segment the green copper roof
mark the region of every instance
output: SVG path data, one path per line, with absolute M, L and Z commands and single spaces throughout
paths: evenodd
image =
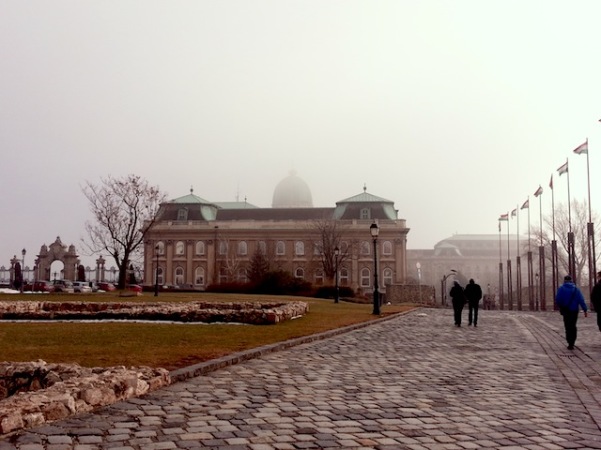
M 365 191 L 364 192 L 355 196 L 337 202 L 337 204 L 346 203 L 370 203 L 374 202 L 381 203 L 393 203 L 392 201 L 370 194 Z
M 172 200 L 169 202 L 171 203 L 186 204 L 210 204 L 212 203 L 208 201 L 197 196 L 192 193 L 189 194 Z

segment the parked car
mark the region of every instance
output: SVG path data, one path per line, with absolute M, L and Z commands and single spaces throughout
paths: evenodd
M 45 281 L 41 280 L 39 281 L 35 281 L 33 285 L 33 291 L 36 292 L 51 292 L 55 289 L 50 281 Z
M 142 290 L 142 286 L 135 284 L 128 284 L 130 285 L 126 285 L 126 289 L 133 292 L 141 293 L 143 289 Z
M 54 280 L 53 283 L 53 292 L 69 293 L 73 293 L 74 291 L 73 283 L 71 281 L 67 280 Z
M 108 292 L 116 290 L 116 288 L 114 284 L 113 283 L 103 282 L 98 282 L 97 284 L 98 286 L 98 290 Z
M 74 281 L 76 282 L 73 282 L 73 288 L 75 293 L 91 293 L 92 289 L 87 282 L 78 281 Z

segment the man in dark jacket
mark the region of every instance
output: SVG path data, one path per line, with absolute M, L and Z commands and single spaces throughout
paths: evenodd
M 564 277 L 564 283 L 558 288 L 555 300 L 560 312 L 563 317 L 566 338 L 569 350 L 573 350 L 577 336 L 577 328 L 576 326 L 580 307 L 584 312 L 584 316 L 587 317 L 587 306 L 583 296 L 580 290 L 573 282 L 571 277 L 568 275 Z
M 601 330 L 601 272 L 597 272 L 597 281 L 592 290 L 591 295 L 591 302 L 595 311 L 597 315 L 597 324 L 600 332 Z
M 451 289 L 449 294 L 452 299 L 452 303 L 454 312 L 454 316 L 455 326 L 460 327 L 461 325 L 462 311 L 464 306 L 465 300 L 465 296 L 464 291 L 458 281 L 454 281 L 454 285 Z
M 478 315 L 479 302 L 482 297 L 482 291 L 480 285 L 476 284 L 473 279 L 470 279 L 464 290 L 465 295 L 468 301 L 469 309 L 468 322 L 469 320 L 468 326 L 472 325 L 472 322 L 474 327 L 477 327 Z

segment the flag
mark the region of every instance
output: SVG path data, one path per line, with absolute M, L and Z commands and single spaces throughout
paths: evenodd
M 535 198 L 536 197 L 540 196 L 543 192 L 543 190 L 541 186 L 539 184 L 539 186 L 535 193 L 534 194 Z
M 501 221 L 508 221 L 508 214 L 504 214 L 500 215 L 500 216 L 498 220 Z
M 579 155 L 582 154 L 587 154 L 588 152 L 588 140 L 587 140 L 582 144 L 578 146 L 578 147 L 573 150 L 573 152 Z
M 553 175 L 552 173 L 550 181 L 549 186 L 552 191 L 553 187 Z
M 498 225 L 499 234 L 501 231 L 501 223 L 499 220 Z
M 511 212 L 511 217 L 513 217 L 517 215 L 517 208 L 515 209 Z
M 523 204 L 520 209 L 525 209 L 529 208 L 529 199 L 527 199 Z
M 566 163 L 565 163 L 557 169 L 558 173 L 561 177 L 561 175 L 568 172 L 568 163 L 566 160 Z

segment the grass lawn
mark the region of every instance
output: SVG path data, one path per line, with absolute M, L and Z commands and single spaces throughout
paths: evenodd
M 223 356 L 235 352 L 321 332 L 378 318 L 372 314 L 372 305 L 342 302 L 336 304 L 331 300 L 298 297 L 228 294 L 190 293 L 162 293 L 157 297 L 145 292 L 143 296 L 122 298 L 115 292 L 100 294 L 62 294 L 42 295 L 20 294 L 0 294 L 0 301 L 11 300 L 49 301 L 172 302 L 202 301 L 231 302 L 267 300 L 280 302 L 287 301 L 304 301 L 309 303 L 309 312 L 305 317 L 275 325 L 252 325 L 135 323 L 113 322 L 85 323 L 70 323 L 64 322 L 50 323 L 12 322 L 0 323 L 0 361 L 30 361 L 40 359 L 50 363 L 75 363 L 88 367 L 104 367 L 117 365 L 162 367 L 171 370 Z M 413 309 L 413 305 L 384 305 L 382 309 L 382 316 Z

